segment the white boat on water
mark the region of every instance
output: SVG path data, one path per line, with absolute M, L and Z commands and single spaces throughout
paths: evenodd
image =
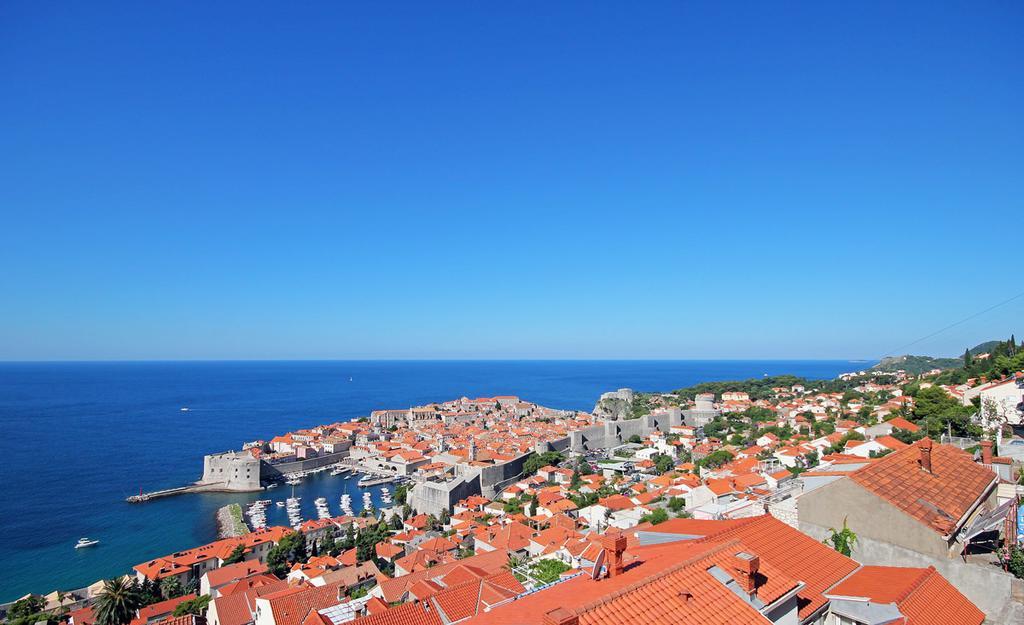
M 79 539 L 75 546 L 76 549 L 81 548 L 89 547 L 97 545 L 100 541 L 95 539 L 91 539 L 84 537 Z

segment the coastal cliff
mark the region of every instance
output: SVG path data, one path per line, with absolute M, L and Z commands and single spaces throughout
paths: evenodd
M 624 388 L 616 391 L 604 393 L 601 395 L 592 412 L 598 417 L 605 420 L 622 420 L 631 416 L 635 394 L 632 389 Z

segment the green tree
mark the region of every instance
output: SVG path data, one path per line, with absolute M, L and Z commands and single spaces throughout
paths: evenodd
M 550 465 L 556 465 L 563 460 L 563 456 L 558 452 L 551 451 L 540 454 L 532 452 L 523 463 L 523 477 L 531 476 L 537 473 L 540 468 Z
M 813 468 L 819 464 L 819 455 L 817 451 L 811 451 L 803 455 L 804 461 L 804 466 L 807 468 Z
M 282 537 L 279 543 L 271 548 L 268 553 L 266 562 L 270 573 L 282 579 L 287 576 L 291 564 L 306 561 L 307 557 L 305 539 L 301 533 L 295 532 L 290 532 Z
M 1019 579 L 1024 579 L 1024 550 L 1017 546 L 1012 546 L 1007 559 L 1007 570 Z
M 965 406 L 947 394 L 945 390 L 937 386 L 934 386 L 920 390 L 915 399 L 914 416 L 930 435 L 937 436 L 949 430 L 956 436 L 975 436 L 980 434 L 980 428 L 971 423 L 970 419 L 975 410 L 972 406 Z
M 357 587 L 349 592 L 348 595 L 350 599 L 355 599 L 364 597 L 368 594 L 368 590 L 364 587 Z
M 542 583 L 550 583 L 558 580 L 563 573 L 571 568 L 568 564 L 556 559 L 543 559 L 533 564 L 530 568 L 530 576 Z
M 406 504 L 408 495 L 408 487 L 404 484 L 398 486 L 395 491 L 394 498 L 393 496 L 394 502 L 398 505 L 402 505 Z
M 656 525 L 668 520 L 669 516 L 666 510 L 662 508 L 658 508 L 653 511 L 641 517 L 641 522 L 649 522 L 653 525 Z
M 141 603 L 142 606 L 150 605 L 163 600 L 160 588 L 160 584 L 158 580 L 146 578 L 141 584 L 137 584 Z
M 227 565 L 242 562 L 245 557 L 245 549 L 243 545 L 239 543 L 232 551 L 224 561 L 223 565 Z
M 572 477 L 569 486 L 570 490 L 578 490 L 582 484 L 581 473 L 577 470 L 573 470 Z
M 33 625 L 40 621 L 49 621 L 53 620 L 48 613 L 43 612 L 46 603 L 42 596 L 35 595 L 29 595 L 13 603 L 10 608 L 7 615 L 7 625 Z
M 677 513 L 685 508 L 686 503 L 684 498 L 678 497 L 672 497 L 668 500 L 667 505 L 668 509 L 672 511 L 673 513 Z
M 655 465 L 655 468 L 658 474 L 663 474 L 674 468 L 674 462 L 672 458 L 665 454 L 658 454 L 654 456 L 653 461 Z
M 639 435 L 635 434 L 631 436 L 627 439 L 628 444 L 629 443 L 638 444 L 642 443 L 642 439 Z
M 391 528 L 396 531 L 400 531 L 404 526 L 403 520 L 400 514 L 394 514 L 390 519 L 389 523 Z
M 181 583 L 180 579 L 176 577 L 168 577 L 161 581 L 160 586 L 161 593 L 164 599 L 170 599 L 182 596 L 185 592 L 184 588 Z
M 135 610 L 141 607 L 141 597 L 137 586 L 132 578 L 124 577 L 104 581 L 103 586 L 94 604 L 94 611 L 98 625 L 127 625 L 134 617 Z
M 728 451 L 724 449 L 720 449 L 712 452 L 702 459 L 697 461 L 695 464 L 711 469 L 720 467 L 733 459 L 733 455 Z
M 211 596 L 205 594 L 198 597 L 184 601 L 176 606 L 173 615 L 174 617 L 189 615 L 204 616 L 211 600 Z
M 915 432 L 908 430 L 898 428 L 894 428 L 891 433 L 893 437 L 902 442 L 907 444 L 911 444 L 924 437 L 923 431 L 919 431 Z
M 857 541 L 857 536 L 852 530 L 848 528 L 845 517 L 841 531 L 834 528 L 829 528 L 830 536 L 823 541 L 826 544 L 831 544 L 834 550 L 848 557 L 852 557 L 852 553 Z

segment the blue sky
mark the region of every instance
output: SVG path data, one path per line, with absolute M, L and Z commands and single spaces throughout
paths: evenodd
M 63 4 L 9 1 L 0 6 L 0 268 L 0 359 L 322 358 L 874 358 L 1024 290 L 1020 276 L 1024 155 L 1024 11 L 1019 3 L 683 3 L 387 3 Z M 946 354 L 987 338 L 1024 333 L 1022 298 L 915 346 L 910 352 Z

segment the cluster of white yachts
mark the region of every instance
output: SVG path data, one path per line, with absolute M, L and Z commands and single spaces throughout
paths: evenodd
M 287 513 L 289 525 L 295 529 L 299 528 L 303 521 L 301 510 L 301 496 L 292 495 L 285 500 L 276 502 L 277 508 L 284 508 Z M 259 529 L 267 527 L 267 509 L 272 502 L 268 500 L 260 500 L 248 505 L 246 513 L 250 520 L 250 524 L 253 529 Z M 327 519 L 333 517 L 326 497 L 319 497 L 313 500 L 318 519 Z M 346 492 L 340 495 L 340 504 L 341 512 L 347 516 L 354 516 L 355 512 L 351 495 Z M 362 494 L 362 510 L 372 514 L 375 511 L 371 492 L 365 490 Z M 383 487 L 380 492 L 380 500 L 383 506 L 387 507 L 393 504 L 393 499 L 390 491 L 387 487 Z
M 271 500 L 258 500 L 250 504 L 246 509 L 246 513 L 250 520 L 250 524 L 253 529 L 261 529 L 267 527 L 267 520 L 266 513 L 268 506 L 272 503 Z

